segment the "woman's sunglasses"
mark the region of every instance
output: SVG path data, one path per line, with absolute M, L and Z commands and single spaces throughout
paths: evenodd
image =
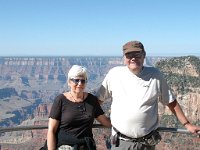
M 80 81 L 81 84 L 84 84 L 88 81 L 84 79 L 72 79 L 74 78 L 70 79 L 73 83 L 77 85 L 77 83 L 78 85 Z

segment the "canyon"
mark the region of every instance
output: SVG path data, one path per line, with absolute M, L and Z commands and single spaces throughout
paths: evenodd
M 20 125 L 26 126 L 31 125 L 47 125 L 49 112 L 55 96 L 64 91 L 69 90 L 66 83 L 67 73 L 71 66 L 75 64 L 82 65 L 88 68 L 89 76 L 89 81 L 86 90 L 92 93 L 95 92 L 95 88 L 99 86 L 109 69 L 119 65 L 123 65 L 123 61 L 122 57 L 112 56 L 97 57 L 91 56 L 81 56 L 77 57 L 0 57 L 0 127 L 14 127 Z M 200 125 L 200 70 L 199 66 L 200 62 L 200 58 L 193 56 L 186 56 L 182 57 L 147 57 L 145 61 L 145 65 L 150 66 L 157 66 L 164 75 L 182 107 L 185 113 L 194 124 Z M 13 149 L 28 150 L 26 149 L 32 150 L 39 149 L 44 143 L 46 139 L 46 129 L 42 130 L 19 131 L 2 133 L 0 135 L 0 142 L 1 150 L 7 149 L 11 150 Z M 186 148 L 194 150 L 200 147 L 200 140 L 192 135 L 188 135 L 169 133 L 162 133 L 163 139 L 157 147 L 157 149 L 170 150 L 181 148 L 182 149 Z M 176 127 L 183 128 L 182 126 L 166 107 L 160 106 L 159 109 L 161 126 L 170 127 Z M 109 139 L 110 133 L 110 129 L 97 129 L 95 128 L 93 132 L 99 150 L 106 150 L 106 143 Z M 106 113 L 106 115 L 109 115 L 110 101 L 108 101 L 102 106 Z

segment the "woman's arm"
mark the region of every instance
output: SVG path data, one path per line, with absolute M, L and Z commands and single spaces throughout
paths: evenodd
M 101 115 L 99 116 L 95 119 L 103 125 L 107 127 L 112 127 L 112 125 L 110 119 L 104 115 Z
M 47 144 L 48 150 L 56 150 L 56 134 L 55 136 L 59 123 L 59 121 L 55 119 L 49 118 L 48 128 L 47 137 Z

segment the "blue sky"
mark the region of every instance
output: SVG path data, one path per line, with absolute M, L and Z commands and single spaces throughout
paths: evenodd
M 90 55 L 95 56 L 107 56 L 114 55 L 118 56 L 122 55 L 122 45 L 131 40 L 138 40 L 143 43 L 147 52 L 147 56 L 155 56 L 160 55 L 165 56 L 200 55 L 200 0 L 0 0 L 0 56 L 86 56 Z

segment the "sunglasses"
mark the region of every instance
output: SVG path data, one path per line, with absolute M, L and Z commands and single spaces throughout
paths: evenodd
M 77 85 L 77 83 L 78 85 L 80 81 L 81 84 L 84 84 L 88 81 L 84 79 L 72 79 L 74 78 L 70 79 L 73 83 Z
M 141 58 L 144 54 L 144 52 L 142 51 L 138 52 L 130 52 L 125 54 L 126 58 L 128 59 L 137 58 Z

